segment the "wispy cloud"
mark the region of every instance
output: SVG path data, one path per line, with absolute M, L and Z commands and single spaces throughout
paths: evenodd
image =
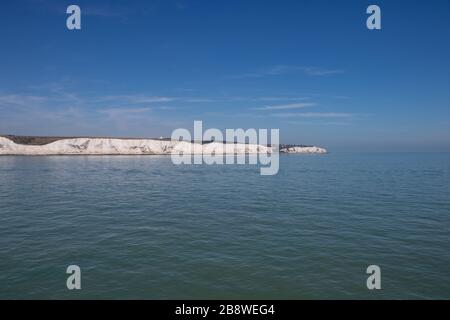
M 209 98 L 186 98 L 182 99 L 179 99 L 186 102 L 195 103 L 201 103 L 216 102 L 217 100 Z
M 99 97 L 96 101 L 101 102 L 113 102 L 121 104 L 137 104 L 160 103 L 176 101 L 191 103 L 203 103 L 214 102 L 218 101 L 215 99 L 204 97 L 183 97 L 157 96 L 138 94 L 134 95 L 115 95 L 103 96 Z
M 349 113 L 345 113 L 325 112 L 303 112 L 301 113 L 277 113 L 271 114 L 271 116 L 276 117 L 296 117 L 315 118 L 348 118 L 353 116 L 353 114 Z
M 160 110 L 168 111 L 175 110 L 178 108 L 172 106 L 161 106 L 157 108 Z
M 305 73 L 305 74 L 313 76 L 323 76 L 328 75 L 339 74 L 343 73 L 343 70 L 335 69 L 325 69 L 313 67 L 305 67 L 307 68 L 303 68 L 303 70 Z
M 26 107 L 32 105 L 39 104 L 46 101 L 47 99 L 46 97 L 33 95 L 10 94 L 4 94 L 6 95 L 0 95 L 0 106 L 3 107 L 8 107 L 12 106 L 21 107 Z
M 177 98 L 161 96 L 150 96 L 139 94 L 135 95 L 116 95 L 102 96 L 96 99 L 97 102 L 108 102 L 112 101 L 121 103 L 140 104 L 159 102 L 168 102 L 173 101 Z
M 257 72 L 244 73 L 232 76 L 229 78 L 257 78 L 269 76 L 274 76 L 290 74 L 298 73 L 302 73 L 306 75 L 313 76 L 323 76 L 343 73 L 344 71 L 340 69 L 328 69 L 319 67 L 309 66 L 283 65 L 277 65 L 273 66 L 256 71 Z
M 312 121 L 308 120 L 300 121 L 294 121 L 288 120 L 290 121 L 282 121 L 282 123 L 284 123 L 288 125 L 301 126 L 327 126 L 331 125 L 336 126 L 349 126 L 353 125 L 352 122 L 346 121 L 325 121 L 327 120 L 319 121 Z
M 312 103 L 307 102 L 309 103 L 295 103 L 291 104 L 275 105 L 261 107 L 253 108 L 251 109 L 255 110 L 283 110 L 302 109 L 308 107 L 314 106 L 317 104 L 315 103 L 310 102 Z
M 297 101 L 310 99 L 307 97 L 290 97 L 278 96 L 274 96 L 272 97 L 262 97 L 254 99 L 254 100 L 261 101 Z
M 111 108 L 107 109 L 104 109 L 98 110 L 99 113 L 104 114 L 110 117 L 125 116 L 127 115 L 140 114 L 148 112 L 152 110 L 151 108 Z

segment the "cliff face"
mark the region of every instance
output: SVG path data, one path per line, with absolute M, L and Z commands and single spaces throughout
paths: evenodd
M 173 153 L 180 154 L 236 154 L 273 153 L 272 148 L 267 146 L 254 144 L 226 144 L 219 142 L 213 142 L 201 144 L 183 141 L 173 141 L 166 139 L 160 139 L 100 138 L 68 138 L 46 137 L 14 137 L 14 141 L 7 137 L 0 136 L 0 155 L 73 155 L 77 154 L 86 155 L 169 155 Z M 304 153 L 308 154 L 312 153 L 319 154 L 327 153 L 326 149 L 313 146 L 295 146 L 291 145 L 287 146 L 282 145 L 278 151 L 282 153 Z
M 272 149 L 263 145 L 249 144 L 226 144 L 215 142 L 204 144 L 194 143 L 183 141 L 157 140 L 155 139 L 127 139 L 105 138 L 74 138 L 62 139 L 43 145 L 34 145 L 18 144 L 5 137 L 0 137 L 0 155 L 73 155 L 77 154 L 88 155 L 159 155 L 175 153 L 190 154 L 200 154 L 204 153 L 211 154 L 223 154 L 264 153 L 271 153 Z
M 282 147 L 280 148 L 280 152 L 287 153 L 317 153 L 322 154 L 327 153 L 327 150 L 323 148 L 312 146 L 292 146 L 290 147 Z

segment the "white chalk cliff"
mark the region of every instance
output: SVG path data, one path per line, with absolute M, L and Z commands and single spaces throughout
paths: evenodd
M 130 139 L 108 138 L 73 138 L 63 139 L 43 145 L 32 145 L 18 144 L 9 139 L 4 137 L 0 137 L 0 155 L 73 155 L 77 154 L 88 155 L 148 155 L 152 154 L 157 155 L 170 154 L 218 154 L 271 153 L 272 149 L 266 146 L 253 144 L 226 144 L 219 142 L 213 142 L 206 144 L 193 143 L 184 141 L 175 141 L 151 139 Z
M 187 154 L 240 154 L 273 153 L 273 147 L 255 144 L 230 143 L 214 142 L 204 144 L 181 141 L 176 141 L 152 139 L 131 139 L 109 138 L 64 138 L 47 144 L 39 145 L 22 144 L 17 143 L 5 137 L 0 136 L 0 155 L 74 155 L 78 154 L 85 155 L 142 155 Z M 303 146 L 281 146 L 278 152 L 285 153 L 303 153 L 305 154 L 316 153 L 320 154 L 327 153 L 326 149 L 313 146 L 309 147 Z
M 284 147 L 280 148 L 280 152 L 287 153 L 307 153 L 305 154 L 315 153 L 322 154 L 327 153 L 327 150 L 323 148 L 313 146 L 307 147 L 297 146 L 293 146 L 291 147 Z

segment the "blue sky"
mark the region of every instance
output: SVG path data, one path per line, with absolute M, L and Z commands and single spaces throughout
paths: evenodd
M 192 128 L 194 120 L 203 120 L 205 128 L 279 128 L 282 142 L 320 145 L 335 151 L 429 151 L 450 150 L 450 1 L 258 1 L 254 0 L 174 1 L 60 1 L 19 0 L 0 3 L 0 133 L 30 135 L 85 135 L 150 137 L 169 136 L 174 128 Z M 82 13 L 82 30 L 72 32 L 66 28 L 66 7 L 71 4 L 80 5 Z M 382 30 L 366 29 L 366 7 L 371 4 L 379 4 L 382 14 Z

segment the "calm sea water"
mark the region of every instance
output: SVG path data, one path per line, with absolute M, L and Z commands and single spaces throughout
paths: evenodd
M 258 166 L 174 166 L 168 157 L 148 156 L 0 157 L 0 298 L 102 298 L 148 298 L 152 299 L 183 298 L 235 298 L 302 299 L 393 298 L 397 299 L 450 298 L 450 154 L 376 153 L 370 154 L 334 153 L 326 155 L 282 155 L 279 175 L 260 176 Z M 66 290 L 66 267 L 72 263 L 82 268 L 82 289 L 77 291 Z M 382 290 L 370 291 L 366 288 L 366 267 L 372 264 L 381 266 Z

